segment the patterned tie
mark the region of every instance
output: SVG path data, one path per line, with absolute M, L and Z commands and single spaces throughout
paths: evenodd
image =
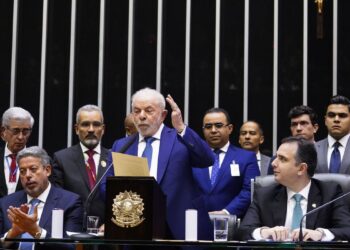
M 30 215 L 34 213 L 34 209 L 41 201 L 38 199 L 35 198 L 30 201 L 31 206 L 29 210 L 28 215 Z M 34 243 L 30 242 L 21 242 L 19 248 L 21 250 L 32 250 L 33 246 Z M 21 238 L 28 239 L 34 238 L 28 233 L 25 233 L 21 235 Z
M 211 177 L 211 183 L 213 187 L 214 185 L 220 168 L 220 161 L 219 156 L 222 151 L 220 149 L 216 149 L 213 151 L 215 154 L 215 160 L 212 168 Z
M 153 151 L 152 144 L 154 140 L 155 142 L 156 138 L 150 137 L 146 137 L 148 138 L 144 138 L 145 142 L 146 142 L 146 146 L 142 154 L 142 158 L 143 157 L 147 158 L 149 168 L 151 168 L 152 156 Z
M 341 163 L 341 159 L 339 149 L 338 149 L 341 144 L 337 141 L 336 141 L 333 146 L 333 151 L 331 155 L 330 165 L 329 172 L 332 173 L 339 173 Z
M 16 154 L 10 154 L 9 157 L 11 158 L 10 171 L 9 178 L 9 182 L 16 182 L 16 170 L 17 166 L 16 161 Z
M 86 166 L 88 177 L 89 178 L 89 182 L 90 190 L 92 190 L 96 183 L 96 169 L 95 162 L 93 158 L 93 156 L 95 153 L 95 151 L 91 149 L 90 149 L 85 152 L 88 154 L 88 158 Z
M 300 222 L 303 215 L 300 202 L 303 198 L 303 196 L 299 194 L 295 194 L 294 193 L 293 198 L 295 201 L 295 206 L 293 211 L 292 224 L 291 229 L 293 230 L 299 228 Z

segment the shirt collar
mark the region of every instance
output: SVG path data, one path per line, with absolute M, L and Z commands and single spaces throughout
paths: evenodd
M 96 152 L 94 153 L 101 154 L 101 147 L 100 142 L 93 150 Z M 88 148 L 80 142 L 80 147 L 81 145 L 82 152 L 84 152 L 84 153 L 90 149 Z
M 43 203 L 45 203 L 49 194 L 51 188 L 51 184 L 50 181 L 48 187 L 44 190 L 45 191 L 41 193 L 37 198 L 38 199 Z M 29 205 L 30 201 L 35 197 L 32 197 L 27 194 L 27 202 Z
M 261 155 L 259 150 L 256 154 L 257 161 L 261 161 Z
M 158 140 L 160 140 L 162 131 L 164 127 L 164 124 L 162 123 L 157 131 L 153 136 L 152 134 L 152 137 Z M 144 141 L 144 136 L 142 136 L 139 132 L 139 142 Z
M 309 180 L 309 183 L 299 192 L 297 192 L 303 196 L 305 200 L 308 200 L 308 195 L 310 190 L 311 184 L 311 180 Z M 294 194 L 295 194 L 297 193 L 291 190 L 292 189 L 287 188 L 287 190 L 288 200 L 292 198 Z
M 350 134 L 348 134 L 344 136 L 339 140 L 337 141 L 340 143 L 342 147 L 346 147 L 348 140 L 350 136 Z M 328 147 L 331 148 L 332 148 L 334 144 L 337 140 L 336 140 L 330 135 L 327 136 L 328 140 Z
M 6 157 L 7 157 L 12 154 L 14 153 L 12 152 L 8 149 L 8 144 L 6 143 L 4 152 Z M 24 148 L 26 148 L 25 146 Z
M 224 153 L 226 153 L 230 144 L 229 140 L 222 148 L 219 149 Z M 214 148 L 211 149 L 214 150 Z

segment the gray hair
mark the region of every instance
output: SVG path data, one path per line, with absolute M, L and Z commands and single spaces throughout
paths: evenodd
M 102 119 L 102 123 L 104 123 L 104 119 L 102 110 L 97 106 L 92 104 L 88 104 L 86 105 L 85 105 L 79 108 L 78 112 L 77 110 L 76 118 L 76 122 L 77 124 L 79 123 L 79 119 L 81 112 L 92 112 L 94 111 L 99 112 Z
M 132 99 L 132 104 L 131 102 L 132 107 L 134 107 L 134 103 L 136 99 L 146 97 L 151 97 L 158 101 L 160 108 L 165 109 L 165 105 L 166 105 L 164 96 L 159 92 L 157 90 L 153 89 L 147 87 L 139 90 L 133 94 Z
M 46 151 L 38 146 L 34 146 L 26 148 L 25 148 L 18 153 L 17 156 L 16 161 L 17 159 L 17 163 L 22 159 L 26 157 L 31 157 L 38 158 L 40 159 L 43 166 L 51 165 L 50 164 L 50 158 Z
M 20 107 L 11 107 L 4 112 L 2 118 L 2 126 L 9 126 L 11 120 L 28 121 L 30 121 L 31 128 L 33 127 L 34 123 L 34 119 L 30 113 L 26 110 Z

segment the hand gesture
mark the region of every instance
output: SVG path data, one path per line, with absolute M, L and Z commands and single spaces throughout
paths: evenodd
M 171 115 L 172 123 L 173 127 L 180 133 L 184 130 L 185 126 L 182 116 L 180 108 L 178 106 L 170 95 L 170 93 L 166 98 L 166 99 L 168 103 L 171 107 L 172 111 Z
M 318 230 L 304 229 L 302 230 L 303 236 L 303 241 L 311 240 L 314 241 L 319 241 L 322 239 L 323 233 L 320 231 Z M 291 236 L 294 241 L 298 241 L 299 239 L 299 233 L 300 229 L 295 229 L 291 234 Z

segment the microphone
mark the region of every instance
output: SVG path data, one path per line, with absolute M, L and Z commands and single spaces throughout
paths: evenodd
M 299 237 L 299 241 L 301 242 L 303 241 L 302 224 L 304 218 L 309 215 L 314 213 L 323 208 L 326 207 L 331 204 L 341 199 L 350 194 L 350 191 L 332 200 L 327 202 L 320 206 L 304 214 L 301 219 L 300 224 Z
M 86 230 L 87 217 L 92 200 L 97 192 L 96 191 L 104 178 L 107 174 L 109 170 L 113 165 L 113 160 L 108 166 L 103 174 L 99 180 L 98 180 L 93 188 L 87 197 L 86 202 L 85 200 L 83 219 L 83 229 Z M 135 135 L 129 136 L 128 140 L 118 152 L 119 153 L 123 153 L 128 150 L 129 147 L 133 144 L 137 137 L 137 134 L 133 134 Z M 95 237 L 87 233 L 80 233 L 78 234 L 74 234 L 72 238 L 80 239 L 85 238 L 91 238 Z

